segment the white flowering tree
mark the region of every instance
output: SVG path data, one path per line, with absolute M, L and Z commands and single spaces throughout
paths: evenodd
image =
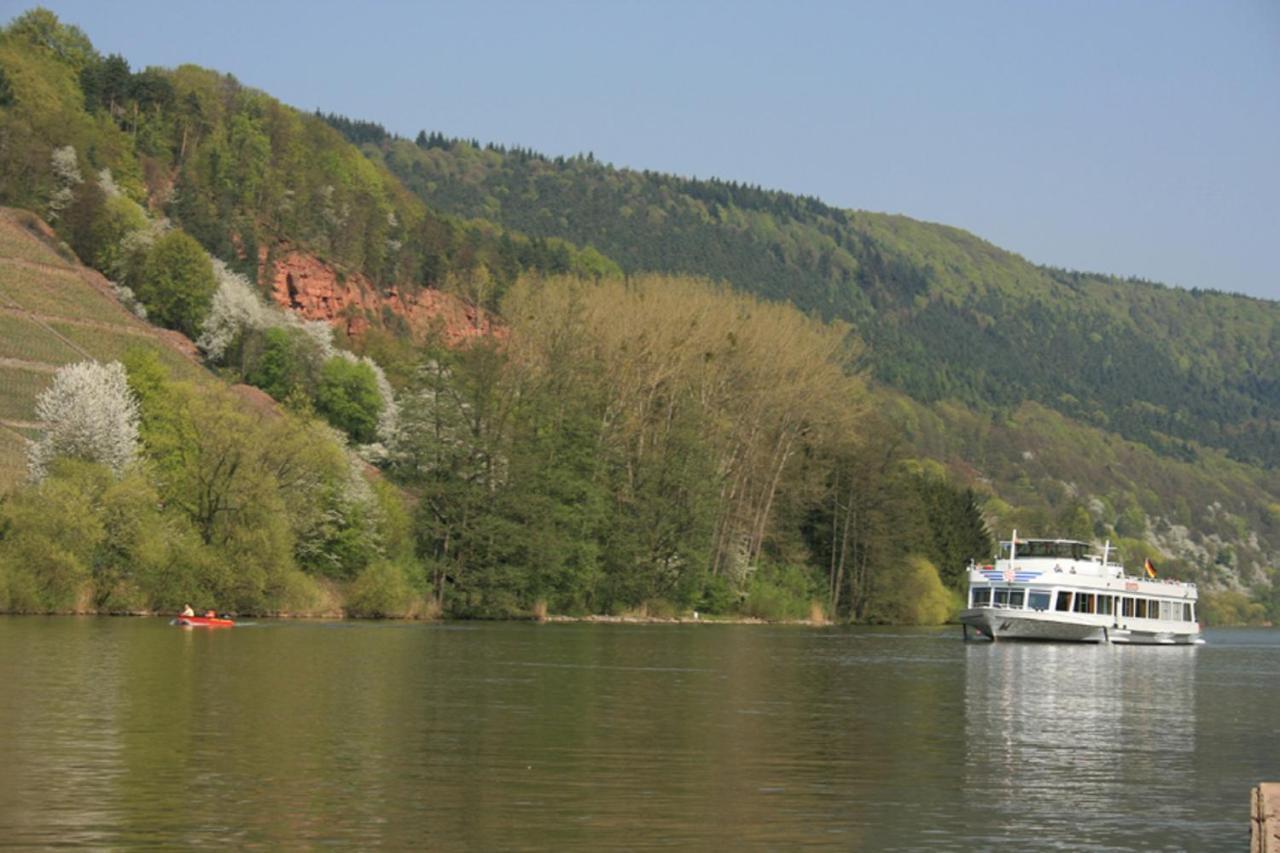
M 265 329 L 285 324 L 284 317 L 264 304 L 247 278 L 237 273 L 216 257 L 213 261 L 217 289 L 213 297 L 210 310 L 204 321 L 196 344 L 210 361 L 219 362 L 243 329 Z
M 73 198 L 74 187 L 82 183 L 83 178 L 79 169 L 77 153 L 73 146 L 67 145 L 53 150 L 51 157 L 51 165 L 56 184 L 48 203 L 47 217 L 49 221 L 56 221 L 64 210 L 69 206 Z
M 49 465 L 56 459 L 66 457 L 101 463 L 119 475 L 135 460 L 138 450 L 138 402 L 128 386 L 124 367 L 118 361 L 107 364 L 88 361 L 62 367 L 57 371 L 52 385 L 37 397 L 36 416 L 49 425 L 45 435 L 30 448 L 29 469 L 33 479 L 38 481 L 47 477 Z

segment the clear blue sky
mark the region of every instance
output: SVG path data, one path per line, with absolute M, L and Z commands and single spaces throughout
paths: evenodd
M 101 51 L 122 53 L 136 67 L 192 62 L 226 72 L 295 106 L 374 120 L 406 136 L 424 128 L 562 155 L 588 151 L 615 165 L 743 181 L 819 197 L 837 206 L 898 213 L 962 227 L 1037 262 L 1280 298 L 1280 2 L 1276 0 L 1010 2 L 561 2 L 557 0 L 469 3 L 242 2 L 44 0 L 63 19 L 81 26 Z M 4 21 L 32 4 L 0 0 Z

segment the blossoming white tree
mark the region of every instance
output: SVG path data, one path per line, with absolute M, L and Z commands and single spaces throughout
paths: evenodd
M 56 181 L 56 186 L 48 202 L 47 219 L 52 222 L 56 220 L 72 201 L 75 186 L 83 181 L 78 165 L 76 149 L 71 144 L 53 150 L 51 157 L 51 165 Z
M 215 258 L 213 264 L 218 287 L 214 294 L 210 310 L 203 323 L 201 334 L 195 342 L 211 362 L 219 362 L 239 333 L 245 329 L 265 329 L 284 324 L 284 318 L 271 311 L 260 299 L 248 279 L 232 270 L 222 261 Z
M 118 361 L 105 364 L 88 361 L 64 366 L 57 371 L 52 385 L 37 397 L 36 416 L 48 424 L 47 432 L 29 451 L 29 472 L 36 482 L 47 476 L 49 466 L 56 458 L 65 457 L 103 463 L 118 475 L 137 457 L 139 404 L 128 386 L 124 367 Z

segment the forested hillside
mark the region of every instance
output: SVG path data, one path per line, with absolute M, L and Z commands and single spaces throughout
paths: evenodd
M 921 401 L 954 400 L 985 411 L 1001 410 L 1029 399 L 1179 458 L 1193 458 L 1199 446 L 1221 448 L 1233 458 L 1274 468 L 1280 461 L 1280 304 L 1241 296 L 1167 288 L 1154 283 L 1041 268 L 957 229 L 894 216 L 835 209 L 817 200 L 743 185 L 610 168 L 589 157 L 553 158 L 423 134 L 414 142 L 378 134 L 375 127 L 333 121 L 433 207 L 468 216 L 483 216 L 526 233 L 594 246 L 630 272 L 645 270 L 702 275 L 833 318 L 849 319 L 869 345 L 868 360 L 877 377 Z
M 1145 557 L 1218 590 L 1226 618 L 1257 617 L 1267 598 L 1280 541 L 1275 304 L 1038 268 L 956 229 L 829 207 L 816 200 L 743 186 L 612 169 L 589 158 L 554 159 L 429 136 L 397 140 L 376 124 L 302 113 L 206 68 L 133 69 L 122 56 L 102 56 L 80 30 L 36 9 L 0 30 L 0 200 L 51 222 L 55 255 L 77 276 L 76 258 L 105 276 L 99 296 L 192 341 L 187 348 L 226 382 L 249 384 L 270 396 L 280 419 L 254 426 L 233 412 L 222 391 L 197 392 L 133 353 L 121 406 L 142 412 L 127 454 L 58 439 L 51 394 L 71 381 L 41 325 L 7 348 L 0 368 L 39 375 L 7 398 L 10 481 L 16 483 L 25 441 L 29 479 L 0 502 L 0 609 L 168 606 L 188 588 L 264 613 L 323 598 L 352 612 L 506 617 L 556 613 L 711 613 L 899 622 L 940 621 L 954 604 L 966 560 L 991 553 L 990 527 L 1119 541 L 1133 566 Z M 118 482 L 164 497 L 164 516 L 146 515 L 139 561 L 191 554 L 184 587 L 155 574 L 125 586 L 93 567 L 124 565 L 104 525 Z M 499 316 L 498 333 L 479 323 L 465 339 L 410 330 L 391 307 L 444 292 Z M 76 506 L 98 519 L 61 571 L 24 529 Z M 25 300 L 55 300 L 57 271 L 19 282 L 8 259 L 0 272 Z M 213 442 L 261 476 L 220 492 Z M 337 299 L 346 286 L 378 290 L 382 302 Z M 293 271 L 323 273 L 324 287 L 302 293 Z M 376 465 L 383 479 L 351 476 L 351 465 Z M 198 486 L 214 503 L 190 503 L 180 489 Z M 312 445 L 317 458 L 303 465 L 294 451 Z
M 1265 591 L 1280 545 L 1280 304 L 1214 291 L 1186 291 L 1144 281 L 1040 267 L 955 228 L 890 215 L 839 210 L 814 199 L 737 184 L 613 168 L 588 157 L 556 158 L 422 132 L 412 141 L 388 134 L 377 125 L 330 116 L 328 120 L 431 205 L 461 215 L 481 215 L 533 235 L 555 236 L 597 248 L 629 272 L 651 270 L 702 275 L 848 323 L 867 346 L 862 362 L 876 379 L 906 396 L 896 404 L 908 424 L 933 423 L 929 441 L 908 427 L 916 452 L 945 462 L 954 474 L 999 498 L 987 508 L 992 521 L 1018 521 L 1036 531 L 1121 536 L 1134 552 L 1145 541 L 1187 576 L 1222 576 Z M 1094 464 L 1097 442 L 1133 442 L 1151 461 L 1140 476 Z M 994 445 L 1011 437 L 1006 428 L 1034 410 L 1055 424 L 1049 436 L 1028 436 L 1014 448 Z M 1055 463 L 994 466 L 985 461 L 1009 453 L 1024 463 L 1046 443 Z M 1092 524 L 1064 523 L 1083 511 Z M 1192 487 L 1179 472 L 1195 472 Z M 1008 502 L 1019 512 L 995 512 Z

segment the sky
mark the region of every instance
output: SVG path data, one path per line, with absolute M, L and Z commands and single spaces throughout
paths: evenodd
M 44 0 L 64 21 L 81 26 L 102 53 L 121 53 L 135 68 L 193 63 L 217 69 L 296 107 L 368 119 L 410 138 L 421 129 L 562 156 L 588 152 L 616 166 L 738 181 L 813 196 L 840 207 L 896 213 L 963 228 L 1037 263 L 1280 299 L 1280 0 L 1006 0 L 647 2 L 332 2 L 325 0 L 186 2 L 180 0 Z M 7 21 L 32 4 L 0 0 L 0 19 Z

